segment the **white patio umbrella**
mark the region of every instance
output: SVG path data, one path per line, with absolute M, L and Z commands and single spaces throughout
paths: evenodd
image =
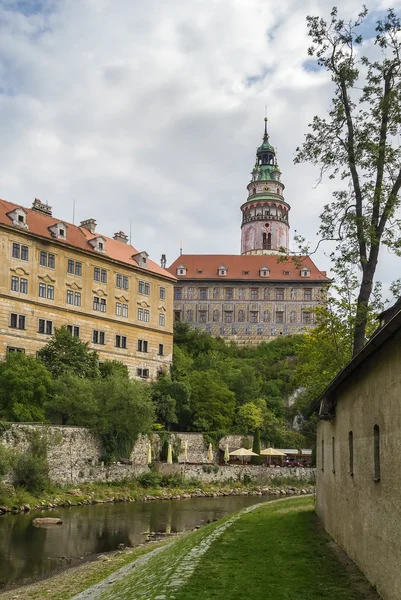
M 213 460 L 213 454 L 212 443 L 209 443 L 208 452 L 207 457 L 209 461 Z
M 285 453 L 273 448 L 270 447 L 265 449 L 260 452 L 260 455 L 267 456 L 269 457 L 269 465 L 270 463 L 270 457 L 273 456 L 278 456 L 282 457 L 287 455 Z
M 188 443 L 186 440 L 184 443 L 184 457 L 185 463 L 188 459 Z
M 167 462 L 167 464 L 172 464 L 173 460 L 172 459 L 172 447 L 170 442 L 168 445 Z
M 147 464 L 150 464 L 152 461 L 152 456 L 151 445 L 149 442 L 147 449 Z
M 242 462 L 244 462 L 244 457 L 247 456 L 258 456 L 258 454 L 252 451 L 241 447 L 242 448 L 240 448 L 229 453 L 230 456 L 241 456 L 242 458 Z
M 224 460 L 226 464 L 230 461 L 229 460 L 230 457 L 228 444 L 226 444 L 225 449 L 224 456 Z

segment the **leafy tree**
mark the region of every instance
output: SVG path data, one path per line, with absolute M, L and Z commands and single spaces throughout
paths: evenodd
M 119 375 L 127 379 L 129 378 L 129 374 L 127 366 L 123 362 L 116 360 L 111 360 L 107 359 L 100 364 L 99 365 L 99 369 L 101 377 L 105 378 L 110 377 L 115 375 Z
M 252 402 L 249 402 L 239 407 L 236 420 L 241 429 L 244 433 L 248 433 L 252 431 L 259 430 L 262 426 L 263 428 L 264 420 L 263 408 L 259 406 Z
M 44 364 L 54 377 L 58 377 L 64 374 L 72 374 L 83 378 L 87 377 L 92 378 L 99 376 L 98 355 L 95 351 L 90 350 L 88 342 L 82 342 L 79 338 L 72 336 L 65 326 L 55 330 L 53 338 L 38 352 L 39 359 Z
M 76 425 L 92 427 L 97 411 L 97 404 L 94 395 L 93 380 L 89 379 L 84 379 L 75 375 L 66 373 L 60 376 L 54 383 L 52 394 L 46 403 L 46 413 L 52 423 L 60 423 L 63 425 Z
M 173 378 L 178 380 L 183 378 L 189 373 L 192 368 L 193 363 L 193 359 L 182 349 L 176 344 L 174 344 L 173 349 L 173 363 L 171 371 Z
M 236 376 L 230 389 L 234 392 L 238 403 L 240 404 L 244 404 L 251 401 L 259 396 L 261 387 L 260 382 L 255 369 L 250 365 L 244 364 Z
M 306 17 L 313 44 L 308 53 L 317 58 L 318 65 L 330 74 L 334 90 L 334 95 L 327 118 L 315 116 L 302 147 L 297 149 L 296 162 L 308 161 L 321 167 L 321 176 L 328 172 L 331 178 L 337 177 L 345 184 L 333 194 L 334 200 L 325 206 L 321 218 L 320 234 L 323 240 L 335 240 L 337 249 L 333 256 L 336 266 L 359 264 L 360 271 L 352 338 L 353 355 L 359 352 L 365 343 L 368 313 L 381 246 L 385 245 L 397 254 L 401 255 L 401 221 L 396 214 L 400 204 L 399 192 L 401 185 L 401 151 L 398 138 L 401 122 L 401 23 L 393 10 L 389 10 L 384 19 L 377 22 L 375 38 L 364 40 L 361 32 L 369 12 L 365 7 L 355 20 L 349 22 L 339 18 L 337 8 L 333 8 L 329 22 L 315 16 Z M 370 55 L 361 56 L 361 48 Z
M 193 424 L 196 429 L 202 431 L 228 431 L 232 425 L 234 416 L 235 406 L 235 396 L 219 378 L 219 374 L 215 371 L 208 371 L 204 372 L 192 372 L 188 378 L 189 383 L 191 390 L 191 405 L 193 416 Z
M 177 421 L 184 430 L 190 428 L 191 422 L 190 388 L 185 381 L 172 381 L 168 388 L 168 393 L 175 401 L 175 410 L 177 417 Z
M 104 379 L 93 380 L 94 395 L 98 405 L 94 429 L 101 436 L 104 449 L 104 459 L 109 460 L 130 454 L 139 433 L 150 433 L 154 419 L 154 409 L 151 399 L 151 391 L 149 386 L 142 382 L 127 379 L 120 376 L 115 376 Z
M 33 357 L 22 353 L 9 353 L 4 360 L 0 361 L 0 418 L 12 421 L 45 421 L 44 405 L 52 386 L 51 375 L 44 365 Z

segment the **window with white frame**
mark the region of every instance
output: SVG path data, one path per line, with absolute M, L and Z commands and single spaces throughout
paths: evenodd
M 52 335 L 53 331 L 53 323 L 51 320 L 39 319 L 38 322 L 38 333 L 42 334 L 51 335 Z
M 159 316 L 159 325 L 161 326 L 165 326 L 165 315 L 164 313 L 160 313 Z
M 26 321 L 26 317 L 23 315 L 18 314 L 14 313 L 10 313 L 10 328 L 24 330 L 25 328 Z
M 80 330 L 79 326 L 69 325 L 67 325 L 67 329 L 73 337 L 80 337 Z
M 116 335 L 115 338 L 115 346 L 118 348 L 126 349 L 127 347 L 127 337 L 122 335 Z
M 105 332 L 103 331 L 97 330 L 93 330 L 92 338 L 92 342 L 95 344 L 104 345 L 105 343 Z
M 101 312 L 106 312 L 106 299 L 104 298 L 100 298 L 96 296 L 94 296 L 93 299 L 93 310 Z

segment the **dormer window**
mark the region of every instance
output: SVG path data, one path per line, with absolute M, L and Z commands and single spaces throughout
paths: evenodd
M 286 270 L 284 270 L 283 273 L 285 275 L 290 275 L 290 271 Z
M 301 277 L 306 277 L 304 278 L 310 277 L 310 269 L 306 267 L 305 267 L 301 269 L 300 273 Z
M 54 238 L 66 240 L 66 233 L 67 227 L 64 223 L 60 222 L 61 223 L 57 223 L 49 228 L 49 229 L 51 233 Z
M 26 220 L 27 212 L 22 208 L 17 208 L 12 211 L 6 214 L 11 219 L 12 223 L 12 225 L 23 229 L 28 230 L 28 226 L 26 222 Z
M 145 251 L 143 251 L 136 254 L 132 255 L 132 258 L 137 262 L 138 266 L 145 268 L 147 268 L 147 261 L 149 254 Z
M 181 264 L 177 267 L 176 273 L 180 276 L 185 276 L 187 272 L 187 269 L 185 265 Z
M 103 236 L 98 236 L 88 241 L 90 242 L 89 243 L 93 248 L 96 251 L 104 254 L 106 251 L 106 240 Z
M 221 276 L 226 276 L 227 272 L 227 267 L 223 265 L 221 265 L 218 269 L 218 275 Z
M 268 267 L 264 266 L 259 271 L 261 277 L 269 277 L 270 271 Z

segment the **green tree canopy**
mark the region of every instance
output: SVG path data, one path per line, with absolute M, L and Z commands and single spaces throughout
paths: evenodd
M 219 378 L 219 374 L 215 371 L 206 371 L 204 372 L 193 372 L 189 375 L 188 379 L 191 391 L 191 406 L 193 417 L 193 423 L 195 428 L 201 431 L 229 431 L 234 419 L 235 407 L 235 396 Z
M 46 403 L 46 413 L 50 420 L 55 423 L 93 427 L 97 416 L 97 404 L 94 394 L 93 380 L 89 379 L 84 379 L 73 374 L 68 373 L 62 375 L 55 380 L 52 393 Z
M 82 342 L 79 338 L 72 336 L 65 326 L 56 329 L 53 337 L 38 353 L 39 359 L 47 368 L 54 377 L 58 377 L 64 374 L 70 374 L 85 378 L 85 377 L 92 378 L 99 376 L 98 355 L 95 351 L 90 350 L 88 342 Z
M 394 11 L 389 9 L 384 19 L 377 21 L 374 36 L 364 38 L 364 32 L 373 30 L 368 20 L 368 11 L 365 6 L 355 19 L 345 20 L 338 16 L 338 9 L 334 7 L 328 20 L 315 16 L 307 16 L 308 32 L 313 44 L 308 50 L 309 56 L 315 56 L 319 67 L 331 76 L 333 96 L 327 117 L 314 116 L 304 143 L 297 151 L 296 162 L 308 161 L 320 167 L 321 177 L 326 173 L 340 182 L 340 186 L 333 194 L 333 200 L 324 206 L 320 229 L 321 240 L 331 240 L 337 246 L 332 256 L 335 267 L 352 269 L 353 265 L 358 265 L 358 288 L 356 292 L 356 308 L 352 334 L 353 356 L 360 351 L 366 340 L 368 314 L 381 247 L 385 245 L 395 253 L 401 255 L 401 220 L 399 216 L 401 179 L 401 149 L 399 139 L 401 120 L 401 23 Z
M 154 421 L 154 408 L 151 398 L 151 389 L 147 384 L 134 380 L 128 380 L 124 377 L 114 376 L 104 379 L 98 379 L 93 381 L 94 396 L 97 403 L 97 409 L 96 422 L 94 426 L 95 430 L 102 438 L 106 459 L 128 457 L 139 434 L 150 432 Z
M 52 387 L 51 375 L 44 365 L 33 357 L 22 353 L 9 353 L 4 360 L 0 361 L 0 418 L 12 421 L 45 421 L 45 416 L 44 406 Z

